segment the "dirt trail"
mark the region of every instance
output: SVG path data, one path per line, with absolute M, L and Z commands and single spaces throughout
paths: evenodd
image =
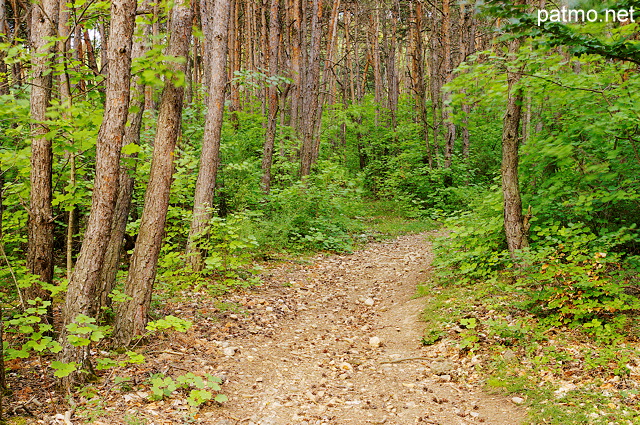
M 228 378 L 222 390 L 231 398 L 224 406 L 205 408 L 199 417 L 202 422 L 221 425 L 356 424 L 518 424 L 524 417 L 524 410 L 503 397 L 488 395 L 467 380 L 458 378 L 456 363 L 448 359 L 458 351 L 445 343 L 424 348 L 419 343 L 425 324 L 418 319 L 425 299 L 413 299 L 417 284 L 426 280 L 431 256 L 426 234 L 404 236 L 392 241 L 372 244 L 354 254 L 317 258 L 309 265 L 280 267 L 270 272 L 262 288 L 248 295 L 229 299 L 246 307 L 245 312 L 225 313 L 228 337 L 202 343 L 217 348 L 205 350 L 215 355 L 215 372 Z
M 125 424 L 166 425 L 194 423 L 217 425 L 250 425 L 435 424 L 448 425 L 475 424 L 516 425 L 525 417 L 524 409 L 503 396 L 492 396 L 480 391 L 481 378 L 474 372 L 473 364 L 477 359 L 461 354 L 455 344 L 444 340 L 428 348 L 420 345 L 425 324 L 418 319 L 426 299 L 414 299 L 416 285 L 427 280 L 432 254 L 426 234 L 404 236 L 392 241 L 374 243 L 351 255 L 317 256 L 305 264 L 282 263 L 265 271 L 263 284 L 257 288 L 228 294 L 224 300 L 214 299 L 201 292 L 185 294 L 187 301 L 167 305 L 163 315 L 174 314 L 193 320 L 194 326 L 188 333 L 161 335 L 143 348 L 147 362 L 110 372 L 99 388 L 99 406 L 84 398 L 76 399 L 75 414 L 71 422 L 65 421 L 65 405 L 53 405 L 55 412 L 37 424 L 69 424 L 90 413 L 94 415 L 92 423 L 99 425 Z M 164 400 L 149 401 L 149 376 L 176 377 L 187 372 L 209 373 L 226 378 L 221 391 L 229 397 L 228 403 L 207 405 L 194 415 L 183 394 L 173 394 Z M 115 375 L 126 378 L 124 387 L 115 383 Z

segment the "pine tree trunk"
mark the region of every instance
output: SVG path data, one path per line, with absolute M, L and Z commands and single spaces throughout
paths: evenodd
M 277 86 L 273 84 L 267 88 L 268 96 L 268 106 L 269 112 L 265 140 L 263 147 L 262 170 L 262 179 L 261 181 L 263 193 L 269 194 L 271 183 L 271 170 L 276 132 L 277 124 L 277 116 L 279 108 Z M 270 6 L 269 21 L 269 73 L 272 78 L 278 75 L 279 35 L 280 28 L 279 19 L 280 0 L 271 0 Z
M 384 89 L 382 86 L 382 76 L 380 64 L 379 28 L 379 13 L 377 9 L 370 16 L 370 30 L 369 35 L 370 39 L 371 61 L 373 69 L 374 81 L 374 97 L 376 105 L 376 115 L 375 124 L 379 125 L 380 106 L 382 99 L 382 93 Z M 363 78 L 366 78 L 366 72 Z
M 388 105 L 391 116 L 391 125 L 393 130 L 395 131 L 397 124 L 397 112 L 399 97 L 399 82 L 398 78 L 396 53 L 398 48 L 397 36 L 398 26 L 398 20 L 400 12 L 400 6 L 398 0 L 396 0 L 395 4 L 391 12 L 392 16 L 391 36 L 391 40 L 388 57 L 387 73 L 388 89 Z
M 451 39 L 452 34 L 451 27 L 451 19 L 450 0 L 443 0 L 443 12 L 442 31 L 441 35 L 443 42 L 443 60 L 442 73 L 440 77 L 442 82 L 441 87 L 452 80 L 453 66 L 452 68 Z M 442 115 L 447 131 L 445 140 L 444 163 L 444 168 L 449 168 L 452 163 L 452 158 L 454 150 L 454 144 L 456 136 L 456 127 L 454 123 L 450 121 L 450 112 L 446 105 L 451 95 L 447 92 L 440 95 L 443 97 L 442 108 Z
M 119 262 L 122 252 L 127 222 L 129 215 L 135 182 L 134 177 L 137 153 L 129 154 L 123 154 L 118 177 L 119 184 L 117 197 L 110 235 L 98 287 L 96 293 L 98 312 L 103 308 L 112 305 L 109 296 L 115 286 Z M 123 141 L 123 146 L 134 145 L 139 145 L 145 101 L 145 86 L 137 79 L 131 89 L 130 94 L 130 106 Z M 144 27 L 140 36 L 136 37 L 132 46 L 132 59 L 142 57 L 148 48 L 147 44 L 151 29 L 148 24 L 142 24 Z M 140 5 L 144 10 L 149 3 L 145 1 Z
M 324 62 L 324 69 L 322 82 L 325 88 L 322 93 L 322 100 L 319 104 L 323 105 L 327 104 L 332 105 L 335 103 L 335 87 L 336 83 L 334 65 L 337 40 L 337 36 L 339 12 L 341 4 L 341 0 L 333 0 L 328 29 L 326 46 L 326 56 Z
M 356 97 L 354 65 L 353 63 L 352 52 L 355 56 L 355 44 L 351 40 L 350 31 L 351 33 L 351 11 L 347 10 L 344 15 L 344 25 L 345 39 L 344 43 L 345 47 L 345 57 L 347 70 L 349 93 L 349 103 L 355 103 Z M 352 48 L 352 44 L 354 44 L 354 48 Z M 347 103 L 346 99 L 344 103 Z
M 460 12 L 462 19 L 461 27 L 463 32 L 460 45 L 461 49 L 461 62 L 466 61 L 471 54 L 475 53 L 475 29 L 476 23 L 473 17 L 473 11 L 464 4 L 460 4 Z M 462 104 L 462 111 L 464 115 L 462 129 L 462 157 L 467 161 L 469 157 L 470 143 L 470 136 L 468 118 L 471 112 L 471 105 L 466 102 Z
M 309 51 L 302 102 L 303 117 L 305 117 L 303 125 L 303 138 L 301 150 L 301 162 L 300 175 L 304 177 L 310 174 L 312 164 L 314 163 L 314 157 L 317 157 L 316 120 L 320 118 L 318 94 L 320 73 L 320 42 L 322 30 L 319 20 L 319 17 L 322 12 L 322 0 L 313 0 L 312 5 L 310 36 L 310 51 Z
M 195 191 L 193 217 L 188 237 L 187 256 L 188 263 L 195 272 L 202 269 L 202 254 L 196 245 L 196 239 L 205 232 L 211 219 L 216 179 L 220 160 L 219 156 L 221 131 L 224 108 L 226 77 L 225 67 L 226 65 L 229 12 L 230 0 L 216 0 L 213 8 L 210 0 L 203 0 L 202 6 L 203 16 L 203 28 L 205 35 L 205 47 L 210 53 L 210 68 L 205 71 L 211 75 L 210 79 L 209 94 L 207 100 L 207 109 L 199 168 Z
M 71 14 L 69 9 L 65 0 L 61 0 L 59 4 L 58 37 L 59 37 L 58 46 L 59 59 L 62 71 L 59 76 L 59 88 L 61 104 L 65 105 L 63 112 L 63 119 L 67 121 L 71 119 L 69 112 L 72 106 L 71 87 L 70 79 L 67 67 L 68 66 L 70 42 L 69 37 L 70 33 L 69 20 Z M 70 280 L 73 267 L 73 237 L 76 224 L 76 208 L 71 208 L 68 212 L 66 238 L 65 248 L 66 254 L 66 271 L 67 279 Z M 69 186 L 73 189 L 76 185 L 76 171 L 75 152 L 71 151 L 66 151 L 65 156 L 69 165 Z
M 108 46 L 109 70 L 106 83 L 105 113 L 98 135 L 96 145 L 96 168 L 91 209 L 83 242 L 67 292 L 64 311 L 64 325 L 74 322 L 79 315 L 95 316 L 96 310 L 95 292 L 98 284 L 110 234 L 117 194 L 120 153 L 123 139 L 129 103 L 129 95 L 131 68 L 131 49 L 136 8 L 136 0 L 113 0 L 111 8 L 111 28 Z M 79 370 L 64 378 L 62 384 L 69 391 L 75 383 L 83 382 L 92 371 L 89 355 L 89 347 L 76 347 L 70 344 L 67 338 L 66 326 L 63 326 L 60 338 L 62 349 L 58 359 L 64 363 L 77 363 Z
M 301 110 L 302 94 L 302 67 L 301 62 L 302 58 L 301 49 L 301 23 L 300 0 L 293 0 L 291 6 L 291 41 L 291 73 L 293 81 L 293 89 L 291 99 L 291 120 L 290 124 L 296 133 L 301 134 L 301 127 L 299 120 Z
M 419 113 L 418 120 L 422 126 L 429 168 L 433 168 L 433 160 L 432 149 L 429 139 L 429 127 L 427 109 L 426 105 L 427 95 L 424 80 L 424 49 L 422 32 L 423 30 L 423 14 L 422 3 L 418 1 L 412 1 L 411 8 L 412 20 L 413 22 L 411 35 L 412 39 L 411 47 L 412 67 L 411 78 L 415 100 Z
M 4 95 L 9 93 L 9 80 L 7 75 L 8 69 L 7 65 L 4 60 L 6 56 L 5 50 L 0 50 L 0 95 Z M 5 0 L 0 0 L 0 43 L 5 43 L 7 40 L 7 34 L 9 29 L 7 24 L 6 15 L 6 4 Z M 1 227 L 1 220 L 0 225 Z
M 161 99 L 150 173 L 140 227 L 124 290 L 129 299 L 117 306 L 117 313 L 115 317 L 113 338 L 116 344 L 123 346 L 129 345 L 133 338 L 143 334 L 146 326 L 157 265 L 165 231 L 165 222 L 168 209 L 173 167 L 173 156 L 180 128 L 184 96 L 184 86 L 177 87 L 172 80 L 166 80 Z M 193 14 L 190 4 L 178 3 L 173 7 L 168 31 L 170 37 L 166 53 L 169 57 L 187 58 L 189 52 Z M 176 73 L 186 73 L 186 63 L 171 63 L 167 65 Z
M 30 98 L 31 130 L 32 134 L 31 151 L 31 165 L 30 182 L 31 186 L 28 227 L 28 241 L 27 264 L 31 273 L 39 277 L 40 281 L 51 284 L 53 279 L 54 257 L 53 259 L 54 225 L 52 202 L 52 163 L 53 157 L 51 139 L 45 136 L 49 130 L 46 124 L 46 112 L 50 104 L 52 85 L 52 60 L 53 46 L 49 45 L 48 39 L 56 34 L 58 14 L 58 0 L 45 0 L 34 5 L 32 12 L 31 33 L 34 55 L 32 61 L 32 86 Z M 27 299 L 34 299 L 38 297 L 44 300 L 51 300 L 50 294 L 35 283 L 24 292 Z M 52 310 L 50 305 L 48 309 L 47 321 L 52 324 Z
M 230 19 L 229 36 L 229 44 L 230 48 L 229 55 L 229 80 L 235 78 L 235 73 L 241 69 L 241 58 L 240 54 L 242 49 L 241 45 L 239 13 L 240 7 L 240 0 L 233 0 L 231 8 L 232 14 Z M 236 130 L 238 130 L 240 125 L 239 120 L 238 113 L 241 109 L 239 85 L 232 83 L 229 88 L 230 106 L 229 110 L 231 119 Z
M 429 54 L 430 52 L 429 70 L 430 74 L 429 83 L 431 101 L 432 117 L 433 147 L 434 153 L 434 165 L 437 169 L 440 165 L 440 154 L 439 137 L 441 122 L 440 118 L 441 102 L 441 98 L 440 94 L 441 86 L 441 78 L 443 63 L 443 59 L 441 53 L 440 37 L 435 36 L 440 30 L 441 24 L 438 18 L 432 19 L 431 35 L 429 38 Z M 438 17 L 438 12 L 435 8 L 429 11 L 434 16 Z

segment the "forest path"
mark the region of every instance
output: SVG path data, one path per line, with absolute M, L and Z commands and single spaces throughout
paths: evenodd
M 242 306 L 241 311 L 221 312 L 222 323 L 216 323 L 228 334 L 215 340 L 203 336 L 199 351 L 211 353 L 205 363 L 227 378 L 222 390 L 231 400 L 218 407 L 206 407 L 198 416 L 200 422 L 220 425 L 357 424 L 517 424 L 525 417 L 524 410 L 505 398 L 484 393 L 472 379 L 459 379 L 458 364 L 470 362 L 459 357 L 457 348 L 445 342 L 424 348 L 420 343 L 425 324 L 418 319 L 425 299 L 414 299 L 416 285 L 426 280 L 432 255 L 426 234 L 403 236 L 391 241 L 373 243 L 351 255 L 316 256 L 309 265 L 280 265 L 264 274 L 265 284 L 250 293 L 232 295 L 227 298 L 229 305 Z M 203 335 L 208 329 L 199 327 Z

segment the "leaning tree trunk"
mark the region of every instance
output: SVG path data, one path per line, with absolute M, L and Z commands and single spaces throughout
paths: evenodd
M 209 50 L 210 58 L 207 62 L 210 67 L 206 72 L 210 74 L 209 94 L 207 100 L 207 108 L 198 177 L 196 183 L 193 212 L 193 217 L 189 232 L 187 250 L 187 260 L 193 271 L 202 270 L 202 254 L 197 247 L 197 238 L 207 229 L 208 223 L 212 216 L 212 208 L 216 178 L 220 160 L 219 153 L 226 84 L 226 61 L 229 12 L 230 0 L 216 0 L 213 6 L 211 0 L 202 0 L 203 28 L 205 35 L 205 48 Z
M 134 186 L 135 182 L 134 177 L 137 153 L 123 153 L 121 157 L 125 160 L 120 164 L 118 194 L 106 253 L 96 294 L 98 311 L 102 308 L 111 305 L 109 296 L 115 285 L 120 257 L 121 257 L 127 222 L 129 216 Z M 130 124 L 126 127 L 122 146 L 139 145 L 145 101 L 145 86 L 137 79 L 130 93 L 130 106 L 127 121 Z M 151 29 L 150 25 L 145 23 L 140 35 L 135 40 L 132 47 L 132 59 L 142 57 L 147 49 L 147 44 Z M 146 10 L 147 1 L 140 6 Z M 134 161 L 128 165 L 127 161 Z
M 30 200 L 28 226 L 28 236 L 27 263 L 30 273 L 38 276 L 40 281 L 51 285 L 53 279 L 54 257 L 53 259 L 54 223 L 52 201 L 52 165 L 53 157 L 51 140 L 47 135 L 49 130 L 46 123 L 46 112 L 50 104 L 52 87 L 51 56 L 54 46 L 49 43 L 49 38 L 54 36 L 57 28 L 58 8 L 58 0 L 45 0 L 35 4 L 32 11 L 32 24 L 31 37 L 34 53 L 32 61 L 32 86 L 30 98 L 31 129 L 33 138 L 31 144 Z M 51 301 L 50 293 L 37 284 L 25 289 L 26 299 L 40 298 L 46 301 Z M 53 320 L 52 305 L 47 308 L 46 321 L 52 324 Z
M 174 152 L 180 128 L 184 96 L 184 85 L 176 86 L 175 82 L 180 79 L 170 79 L 165 84 L 159 108 L 158 123 L 154 144 L 153 156 L 139 232 L 124 290 L 128 300 L 117 306 L 113 336 L 116 344 L 123 346 L 129 345 L 133 338 L 144 333 L 151 301 L 152 291 L 164 234 L 164 230 L 169 201 L 172 178 Z M 189 53 L 193 13 L 192 9 L 188 3 L 178 3 L 173 7 L 169 30 L 170 38 L 166 54 L 173 58 L 186 58 Z M 184 74 L 186 70 L 186 62 L 176 63 L 168 64 L 176 74 Z
M 64 312 L 64 325 L 76 322 L 78 315 L 95 316 L 96 304 L 95 293 L 98 283 L 111 230 L 112 220 L 117 196 L 120 155 L 128 111 L 131 69 L 131 50 L 136 9 L 136 0 L 113 0 L 111 6 L 111 23 L 109 40 L 107 45 L 109 66 L 106 84 L 105 112 L 96 143 L 96 168 L 91 208 L 84 239 L 73 274 L 68 286 Z M 69 391 L 74 384 L 84 381 L 92 372 L 88 346 L 80 347 L 73 346 L 69 341 L 66 326 L 63 326 L 60 338 L 62 349 L 58 359 L 64 363 L 75 363 L 78 367 L 76 371 L 63 379 L 62 385 Z
M 502 163 L 501 167 L 504 210 L 504 227 L 508 247 L 511 257 L 515 259 L 516 251 L 528 246 L 526 234 L 527 230 L 524 226 L 518 174 L 518 165 L 519 129 L 521 117 L 521 107 L 523 99 L 522 88 L 516 87 L 520 79 L 520 72 L 508 71 L 507 79 L 508 83 L 508 95 L 507 108 L 503 121 L 502 144 Z M 509 53 L 512 57 L 516 55 L 521 43 L 518 39 L 510 41 Z

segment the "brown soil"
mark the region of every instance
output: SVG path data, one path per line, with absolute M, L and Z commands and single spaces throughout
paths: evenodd
M 392 241 L 374 243 L 351 255 L 316 256 L 307 264 L 283 263 L 265 273 L 263 285 L 250 291 L 229 295 L 223 304 L 200 298 L 169 313 L 192 318 L 197 325 L 188 333 L 155 342 L 148 349 L 147 364 L 113 373 L 130 376 L 133 389 L 121 390 L 106 378 L 104 385 L 109 393 L 102 396 L 104 411 L 94 424 L 165 424 L 188 423 L 188 408 L 182 396 L 154 402 L 147 401 L 148 387 L 138 386 L 154 372 L 177 375 L 187 372 L 210 373 L 226 378 L 221 391 L 229 397 L 229 402 L 204 406 L 190 422 L 223 425 L 353 424 L 519 424 L 525 416 L 524 409 L 504 396 L 487 394 L 481 390 L 481 380 L 473 371 L 473 359 L 447 341 L 428 347 L 420 344 L 425 325 L 419 320 L 425 299 L 415 298 L 416 286 L 427 279 L 431 257 L 427 234 L 404 236 Z M 57 422 L 53 413 L 40 423 L 65 423 L 60 410 Z M 80 399 L 72 423 L 76 423 L 86 400 Z

